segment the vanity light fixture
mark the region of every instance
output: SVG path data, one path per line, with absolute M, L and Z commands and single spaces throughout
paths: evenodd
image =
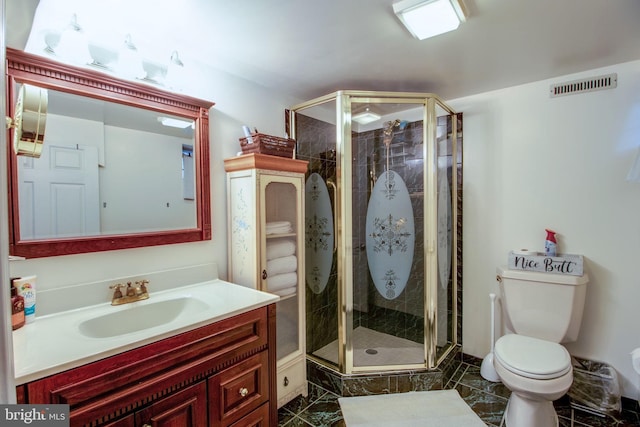
M 402 0 L 393 4 L 394 12 L 415 38 L 421 40 L 457 29 L 460 23 L 466 21 L 466 10 L 462 0 Z
M 186 129 L 184 128 L 190 127 L 194 128 L 194 126 L 193 122 L 166 117 L 158 117 L 158 122 L 165 126 Z
M 146 75 L 142 62 L 142 59 L 135 45 L 132 41 L 131 35 L 127 34 L 123 43 L 118 53 L 118 62 L 116 67 L 117 73 L 128 79 L 143 79 Z
M 173 51 L 170 58 L 169 62 L 167 66 L 167 70 L 165 80 L 165 85 L 171 89 L 180 90 L 182 89 L 182 85 L 184 81 L 184 64 L 180 59 L 177 51 Z
M 89 51 L 87 38 L 81 26 L 78 24 L 77 15 L 74 13 L 71 18 L 71 20 L 67 26 L 62 32 L 54 51 L 56 55 L 76 65 L 87 65 L 93 61 Z
M 381 119 L 381 116 L 375 112 L 371 110 L 371 108 L 367 106 L 365 109 L 360 112 L 356 113 L 352 115 L 352 120 L 362 125 L 374 122 Z

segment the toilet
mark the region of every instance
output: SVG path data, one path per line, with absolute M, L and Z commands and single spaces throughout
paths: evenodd
M 573 381 L 573 369 L 569 353 L 560 343 L 572 342 L 577 339 L 583 312 L 588 275 L 576 276 L 514 270 L 501 267 L 496 270 L 499 284 L 505 334 L 496 341 L 494 349 L 494 367 L 503 384 L 512 392 L 504 416 L 504 424 L 508 427 L 558 427 L 558 418 L 552 402 L 563 396 L 569 389 Z

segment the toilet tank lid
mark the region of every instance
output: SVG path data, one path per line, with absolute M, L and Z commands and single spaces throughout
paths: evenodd
M 505 266 L 497 267 L 497 275 L 505 278 L 519 280 L 544 282 L 578 286 L 577 285 L 585 285 L 590 280 L 587 274 L 580 276 L 547 273 L 530 271 L 513 270 L 509 269 Z

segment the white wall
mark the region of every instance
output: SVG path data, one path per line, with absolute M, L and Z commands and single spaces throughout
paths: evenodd
M 582 326 L 578 341 L 567 346 L 572 355 L 609 363 L 618 371 L 624 396 L 638 398 L 638 378 L 631 366 L 629 352 L 640 345 L 640 278 L 637 273 L 640 262 L 640 184 L 625 181 L 640 142 L 640 60 L 611 67 L 472 96 L 448 102 L 453 108 L 464 113 L 464 130 L 463 319 L 463 352 L 483 358 L 490 349 L 490 306 L 488 294 L 497 291 L 496 266 L 506 264 L 508 250 L 522 248 L 542 251 L 546 227 L 559 232 L 559 252 L 585 255 L 585 271 L 590 277 Z M 618 73 L 617 89 L 553 98 L 549 96 L 549 84 L 610 73 Z
M 131 230 L 145 231 L 169 229 L 194 228 L 197 222 L 195 201 L 183 198 L 182 160 L 182 144 L 193 145 L 193 139 L 177 137 L 112 126 L 104 126 L 105 142 L 105 164 L 100 169 L 100 208 L 101 232 L 109 234 L 125 233 Z

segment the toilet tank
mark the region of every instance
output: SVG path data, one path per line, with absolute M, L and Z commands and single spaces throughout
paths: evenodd
M 505 267 L 498 267 L 497 272 L 497 279 L 499 283 L 504 325 L 508 332 L 520 334 L 559 343 L 573 342 L 577 339 L 583 313 L 588 275 L 576 276 L 514 270 L 510 270 Z

